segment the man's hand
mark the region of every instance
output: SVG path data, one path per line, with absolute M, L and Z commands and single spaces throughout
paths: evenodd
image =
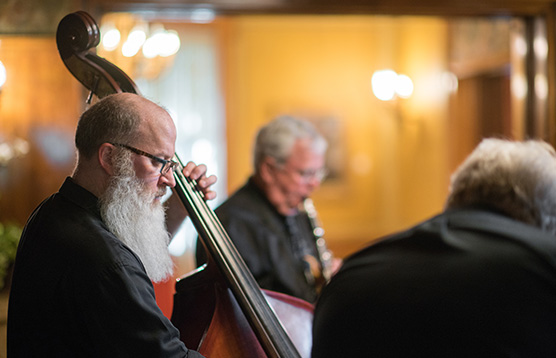
M 183 169 L 183 174 L 187 177 L 189 177 L 197 182 L 197 186 L 204 195 L 205 200 L 212 200 L 216 198 L 216 192 L 209 188 L 216 183 L 217 179 L 216 175 L 206 176 L 207 167 L 203 164 L 197 165 L 192 162 L 188 162 Z M 176 233 L 186 217 L 187 213 L 183 204 L 174 192 L 166 202 L 167 207 L 166 214 L 166 221 L 167 229 L 172 236 Z
M 216 183 L 217 179 L 215 175 L 206 176 L 207 167 L 203 164 L 197 165 L 192 162 L 188 162 L 185 166 L 183 170 L 183 174 L 187 177 L 189 177 L 197 182 L 198 189 L 204 194 L 205 200 L 212 200 L 216 198 L 216 192 L 210 189 L 211 186 Z

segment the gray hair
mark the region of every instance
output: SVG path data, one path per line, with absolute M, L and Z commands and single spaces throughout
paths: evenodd
M 513 141 L 492 138 L 483 140 L 452 176 L 449 196 L 446 205 L 446 209 L 465 206 L 484 206 L 493 208 L 517 220 L 534 225 L 556 235 L 556 154 L 554 148 L 547 143 L 539 140 Z
M 327 148 L 327 141 L 316 129 L 310 122 L 289 116 L 281 116 L 276 118 L 260 129 L 256 137 L 254 151 L 254 156 L 253 161 L 256 172 L 266 156 L 276 159 L 277 164 L 284 164 L 292 153 L 292 149 L 296 141 L 300 139 L 310 139 L 313 151 L 320 154 L 325 152 Z
M 89 159 L 98 149 L 102 143 L 128 142 L 133 140 L 137 134 L 137 129 L 141 120 L 133 99 L 129 100 L 130 97 L 120 96 L 117 93 L 103 98 L 92 106 L 81 115 L 78 124 L 75 137 L 75 144 L 80 154 Z

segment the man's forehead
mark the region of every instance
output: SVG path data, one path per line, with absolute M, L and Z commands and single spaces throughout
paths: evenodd
M 167 112 L 159 107 L 160 111 L 154 111 L 157 113 L 141 113 L 141 119 L 138 130 L 138 139 L 146 150 L 151 150 L 156 155 L 167 157 L 173 155 L 175 148 L 175 143 L 177 135 L 175 126 L 172 119 Z
M 291 164 L 298 165 L 304 165 L 309 164 L 315 162 L 323 161 L 324 157 L 323 153 L 318 152 L 314 150 L 312 146 L 312 142 L 308 139 L 298 139 L 292 148 L 292 151 L 286 162 Z

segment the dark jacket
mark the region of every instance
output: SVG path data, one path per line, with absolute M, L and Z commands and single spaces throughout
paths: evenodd
M 442 214 L 406 231 L 381 240 L 348 258 L 340 271 L 325 288 L 316 306 L 313 335 L 313 358 L 338 356 L 357 357 L 556 357 L 556 252 L 556 238 L 538 229 L 493 212 L 471 209 L 452 211 Z

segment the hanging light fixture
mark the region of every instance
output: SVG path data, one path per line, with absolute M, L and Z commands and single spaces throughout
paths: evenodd
M 173 63 L 173 56 L 179 51 L 181 43 L 177 31 L 165 28 L 162 23 L 147 20 L 143 17 L 136 14 L 122 13 L 124 14 L 110 14 L 106 16 L 101 28 L 101 43 L 98 54 L 115 64 L 134 77 L 151 79 L 156 77 Z

